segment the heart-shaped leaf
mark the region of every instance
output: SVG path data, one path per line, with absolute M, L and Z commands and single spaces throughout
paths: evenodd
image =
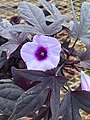
M 17 100 L 22 94 L 24 91 L 22 89 L 15 85 L 11 84 L 7 83 L 9 84 L 0 84 L 0 109 L 2 112 L 2 114 L 8 115 L 12 115 L 11 114 L 15 106 L 15 104 Z

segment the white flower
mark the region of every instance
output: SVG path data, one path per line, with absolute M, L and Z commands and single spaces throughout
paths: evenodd
M 23 45 L 20 52 L 21 54 L 22 59 L 24 60 L 27 66 L 27 69 L 30 70 L 40 70 L 45 71 L 49 69 L 51 69 L 55 67 L 57 67 L 58 63 L 59 63 L 60 59 L 61 45 L 58 40 L 52 37 L 44 36 L 43 35 L 39 36 L 35 35 L 33 39 L 33 42 L 28 42 Z

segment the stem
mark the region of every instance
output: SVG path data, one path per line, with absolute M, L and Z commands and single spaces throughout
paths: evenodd
M 58 69 L 59 70 L 57 70 L 55 75 L 58 76 L 58 74 L 61 68 L 66 64 L 69 59 L 69 58 L 73 51 L 74 46 L 75 48 L 76 43 L 78 40 L 78 38 L 77 38 L 74 43 L 69 54 L 69 55 L 65 61 Z
M 77 38 L 74 43 L 72 47 L 72 49 L 70 53 L 70 56 L 72 54 L 73 50 L 74 46 L 75 48 L 76 43 L 78 40 L 78 38 Z
M 67 92 L 68 90 L 65 86 L 62 86 Z
M 58 74 L 60 70 L 64 65 L 65 61 L 58 69 L 55 74 L 55 76 L 58 76 Z
M 78 67 L 79 66 L 73 65 L 73 66 L 78 72 L 82 72 L 81 71 Z
M 69 90 L 71 90 L 71 89 L 68 83 L 65 84 L 67 85 Z

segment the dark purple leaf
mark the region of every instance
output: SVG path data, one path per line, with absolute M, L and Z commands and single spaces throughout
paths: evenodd
M 7 115 L 11 115 L 12 112 L 15 106 L 17 100 L 21 95 L 24 91 L 22 89 L 15 85 L 11 84 L 0 84 L 0 111 L 3 111 L 0 113 Z
M 21 95 L 16 104 L 16 106 L 10 118 L 8 119 L 11 120 L 13 120 L 11 119 L 16 120 L 18 118 L 25 116 L 30 116 L 30 114 L 40 109 L 44 103 L 47 97 L 49 90 L 46 86 L 47 84 L 47 82 L 44 83 L 46 84 L 42 83 L 40 84 L 35 86 L 28 90 L 24 93 Z
M 78 55 L 78 57 L 79 57 L 81 61 L 80 62 L 81 66 L 86 69 L 90 69 L 90 48 L 88 47 L 86 51 L 81 53 L 81 54 Z
M 43 92 L 43 95 L 47 93 L 45 93 L 48 87 L 49 88 L 52 90 L 52 91 L 50 103 L 50 107 L 53 115 L 52 114 L 52 118 L 53 120 L 57 118 L 58 114 L 59 107 L 60 101 L 60 89 L 62 85 L 66 82 L 67 82 L 67 80 L 64 76 L 60 75 L 62 76 L 55 76 L 55 72 L 57 72 L 53 70 L 49 71 L 51 70 L 45 72 L 32 70 L 18 70 L 14 68 L 12 70 L 13 77 L 17 80 L 17 78 L 19 82 L 19 78 L 23 78 L 25 82 L 26 81 L 28 80 L 33 81 L 41 81 L 41 83 L 40 83 L 36 86 L 32 87 L 31 89 L 27 91 L 28 93 L 28 95 L 29 95 L 29 91 L 31 95 L 31 96 L 30 96 L 29 97 L 30 98 L 28 99 L 32 99 L 32 97 L 30 97 L 35 95 L 33 93 L 32 91 L 32 95 L 31 93 L 32 89 L 34 91 L 38 91 L 37 88 L 38 90 L 38 86 L 40 86 L 40 93 L 37 93 L 37 95 L 35 98 L 33 98 L 33 102 L 35 99 L 38 103 L 38 98 L 36 97 L 39 96 L 41 97 L 40 95 L 42 94 L 39 94 Z M 29 113 L 25 113 L 28 111 L 28 105 L 24 105 L 26 104 L 23 105 L 26 106 L 24 110 L 23 108 L 23 111 L 19 109 L 19 106 L 22 106 L 23 104 L 23 98 L 24 100 L 23 96 L 20 102 L 19 100 L 19 104 L 17 103 L 15 110 L 15 111 L 10 119 L 11 120 L 11 118 L 15 117 L 15 113 L 17 117 L 16 118 L 27 115 L 27 114 L 30 115 L 30 113 L 34 112 L 37 109 L 32 106 L 36 106 L 30 103 L 30 108 L 33 108 L 29 110 Z M 40 105 L 38 109 L 42 106 Z M 42 95 L 42 100 L 43 100 L 43 96 Z M 17 114 L 17 110 L 19 111 Z M 32 100 L 30 100 L 28 100 L 30 101 Z M 26 96 L 28 97 L 27 95 Z
M 40 119 L 44 118 L 44 120 L 49 120 L 51 118 L 51 114 L 50 103 L 51 94 L 52 90 L 49 90 L 49 92 L 46 100 L 44 104 L 40 110 L 39 109 L 38 115 L 34 116 L 33 120 L 42 120 Z
M 4 19 L 0 20 L 0 34 L 2 37 L 3 33 L 3 32 L 7 27 L 12 26 L 10 22 L 7 20 Z M 10 37 L 10 33 L 9 35 L 8 31 L 6 31 L 8 37 Z
M 50 82 L 55 82 L 56 81 L 60 87 L 62 85 L 68 80 L 63 76 L 55 76 L 55 72 L 54 74 L 53 70 L 44 72 L 43 71 L 31 70 L 24 70 L 20 69 L 22 70 L 18 69 L 17 69 L 13 67 L 12 70 L 12 75 L 14 79 L 14 82 L 19 85 L 21 85 L 17 83 L 22 83 L 23 80 L 25 86 L 25 83 L 27 87 L 28 86 L 29 88 L 30 82 L 37 81 L 39 82 L 48 80 Z M 22 84 L 20 87 L 24 88 Z M 51 85 L 53 85 L 52 83 Z
M 48 21 L 52 22 L 58 19 L 62 19 L 61 20 L 65 18 L 66 17 L 62 16 L 61 12 L 58 10 L 52 2 L 49 2 L 45 0 L 38 0 L 42 5 L 45 9 L 47 11 L 49 12 L 47 13 L 51 14 L 47 16 L 46 19 Z
M 71 91 L 69 90 L 64 98 L 61 103 L 60 108 L 59 114 L 60 116 L 58 117 L 62 116 L 62 120 L 81 120 L 80 114 L 79 113 L 79 109 L 85 110 L 84 111 L 89 113 L 90 115 L 90 92 L 84 91 L 80 90 L 82 89 L 78 89 L 74 91 Z
M 3 66 L 7 59 L 4 57 L 0 57 L 0 68 Z
M 10 29 L 8 28 L 13 26 L 8 20 L 2 19 L 2 21 L 0 23 L 0 36 L 1 36 L 6 39 L 8 39 L 8 42 L 7 42 L 0 46 L 0 51 L 6 51 L 7 55 L 7 58 L 9 58 L 10 54 L 14 52 L 21 43 L 27 38 L 28 34 L 28 33 L 25 32 L 23 33 L 24 32 L 20 33 L 10 31 L 10 32 L 6 29 Z
M 46 78 L 42 78 L 47 75 L 45 73 L 40 71 L 39 73 L 39 71 L 27 70 L 19 70 L 13 67 L 12 70 L 12 75 L 14 79 L 13 78 L 14 83 L 20 87 L 25 90 L 27 90 L 35 85 L 44 79 L 46 80 Z M 38 76 L 39 79 L 37 79 Z
M 5 115 L 0 114 L 2 115 L 0 115 L 0 120 L 8 120 L 9 116 Z
M 1 36 L 0 37 L 0 46 L 5 43 L 8 42 L 8 39 L 4 38 Z
M 78 101 L 73 97 L 73 93 L 70 91 L 68 91 L 66 95 L 62 101 L 60 107 L 59 113 L 59 117 L 63 118 L 60 120 L 82 120 L 79 113 L 79 108 Z
M 79 104 L 76 105 L 79 105 L 80 109 L 82 109 L 86 112 L 90 114 L 90 92 L 85 91 L 81 91 L 77 90 L 72 92 L 73 93 L 73 97 L 77 100 Z
M 44 107 L 42 107 L 39 112 L 38 117 L 32 119 L 35 120 L 42 120 L 40 119 L 44 118 L 44 120 L 49 120 L 51 116 L 50 117 L 51 112 L 50 107 L 46 106 Z
M 8 39 L 7 37 L 7 33 L 6 35 L 4 32 L 3 37 L 7 38 L 9 41 L 2 45 L 1 45 L 0 49 L 1 51 L 5 51 L 7 54 L 7 58 L 9 58 L 10 54 L 14 52 L 18 47 L 20 45 L 21 45 L 22 42 L 27 38 L 28 34 L 28 33 L 23 32 L 25 33 L 15 33 L 11 32 L 10 35 L 12 36 Z
M 71 35 L 75 37 L 77 39 L 79 35 L 80 31 L 79 30 L 79 26 L 76 16 L 74 8 L 72 1 L 72 0 L 71 1 L 72 12 L 74 23 L 72 27 L 73 27 L 73 28 L 71 32 Z
M 48 25 L 46 23 L 46 18 L 43 11 L 38 7 L 30 3 L 24 1 L 23 3 L 22 1 L 18 8 L 19 13 L 22 18 L 26 20 L 24 21 L 26 21 L 30 24 L 23 24 L 25 25 L 21 24 L 9 27 L 7 30 L 8 31 L 20 32 L 24 32 L 36 34 L 51 35 L 53 35 L 62 30 L 62 24 L 65 20 L 66 18 L 61 15 L 61 12 L 60 14 L 58 9 L 57 11 L 57 8 L 53 5 L 54 8 L 58 15 L 57 14 L 58 18 L 58 19 L 55 18 L 56 16 L 54 12 L 53 15 L 54 13 L 54 17 L 55 19 L 52 24 Z M 53 12 L 53 8 L 51 6 L 51 8 Z M 37 13 L 38 11 L 38 15 Z
M 18 8 L 19 13 L 21 16 L 23 18 L 28 22 L 34 26 L 37 27 L 43 32 L 43 29 L 42 29 L 45 25 L 45 16 L 42 10 L 38 7 L 33 4 L 29 3 L 24 1 L 25 2 L 21 2 Z M 38 15 L 37 13 L 38 10 Z
M 79 39 L 88 46 L 89 44 L 90 46 L 90 31 L 89 33 L 90 25 L 90 6 L 88 2 L 83 2 L 81 8 L 80 19 L 80 23 L 77 22 L 79 21 L 77 21 L 74 9 L 72 2 L 72 0 L 71 0 L 71 4 L 72 8 L 73 18 L 74 22 L 72 21 L 71 20 L 70 24 L 69 28 L 70 26 L 70 31 L 68 31 L 70 34 L 71 35 L 76 39 Z
M 50 100 L 52 114 L 52 120 L 56 120 L 58 116 L 59 112 L 60 98 L 60 85 L 59 87 L 58 82 L 53 82 L 53 90 L 51 96 L 51 102 Z

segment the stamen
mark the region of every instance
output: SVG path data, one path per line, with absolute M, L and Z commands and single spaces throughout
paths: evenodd
M 40 61 L 45 60 L 47 57 L 47 49 L 42 46 L 38 47 L 38 48 L 35 52 L 35 57 Z
M 44 52 L 41 52 L 41 56 L 44 56 L 45 55 Z

